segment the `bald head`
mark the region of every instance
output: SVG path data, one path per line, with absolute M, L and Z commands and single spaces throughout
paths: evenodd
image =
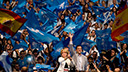
M 120 72 L 120 68 L 115 68 L 114 72 Z
M 22 67 L 21 72 L 28 72 L 28 68 L 26 67 Z

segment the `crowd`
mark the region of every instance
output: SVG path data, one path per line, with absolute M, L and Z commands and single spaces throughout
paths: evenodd
M 70 11 L 70 9 L 66 9 L 59 11 L 57 15 L 58 15 L 57 22 L 52 31 L 51 32 L 54 36 L 59 38 L 61 42 L 69 38 L 70 38 L 70 40 L 67 47 L 65 47 L 61 50 L 60 55 L 55 61 L 54 57 L 51 54 L 54 49 L 53 50 L 54 46 L 51 41 L 51 43 L 40 43 L 41 47 L 33 49 L 30 43 L 29 32 L 25 29 L 18 30 L 20 37 L 17 39 L 10 38 L 6 38 L 3 34 L 4 33 L 0 33 L 0 55 L 5 55 L 6 53 L 9 57 L 9 60 L 11 64 L 11 70 L 13 71 L 8 71 L 9 72 L 36 72 L 40 71 L 43 72 L 46 70 L 42 69 L 41 70 L 36 67 L 36 64 L 44 65 L 48 65 L 52 66 L 46 71 L 51 72 L 128 72 L 128 48 L 127 43 L 125 43 L 117 42 L 117 46 L 116 48 L 112 48 L 108 50 L 103 50 L 100 52 L 96 44 L 91 47 L 88 51 L 83 50 L 82 46 L 78 44 L 75 48 L 73 42 L 73 38 L 74 34 L 63 29 L 71 23 L 80 24 L 75 27 L 78 29 L 89 23 L 89 25 L 86 32 L 86 39 L 96 42 L 97 41 L 97 37 L 95 31 L 98 30 L 102 30 L 109 29 L 109 27 L 112 31 L 112 26 L 114 22 L 114 20 L 119 10 L 123 0 L 99 0 L 95 1 L 91 0 L 68 0 L 68 5 L 69 7 L 75 5 L 77 5 L 81 7 L 81 9 L 79 9 L 75 12 Z M 27 0 L 27 2 L 25 6 L 28 10 L 34 9 L 35 13 L 37 13 L 38 14 L 41 9 L 40 7 L 36 7 L 35 1 L 36 2 L 40 2 L 44 0 Z M 18 4 L 18 0 L 3 0 L 3 4 L 2 5 L 5 9 L 10 10 L 12 10 Z M 94 6 L 106 8 L 107 10 L 107 8 L 110 10 L 103 12 L 97 12 L 97 8 L 96 11 Z M 0 71 L 3 72 L 7 71 L 4 67 L 0 64 Z M 27 14 L 26 12 L 22 12 L 24 18 L 25 18 Z M 44 24 L 38 19 L 40 23 L 38 24 L 42 25 Z M 25 45 L 21 46 L 20 43 L 22 43 L 23 41 Z M 55 30 L 59 27 L 61 27 L 57 30 Z

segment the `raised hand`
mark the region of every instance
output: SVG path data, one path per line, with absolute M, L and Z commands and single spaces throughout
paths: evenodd
M 73 38 L 74 34 L 69 33 L 69 37 L 72 38 Z

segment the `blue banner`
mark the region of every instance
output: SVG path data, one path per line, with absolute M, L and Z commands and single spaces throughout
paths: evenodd
M 49 34 L 37 29 L 31 28 L 30 28 L 26 26 L 27 29 L 29 33 L 30 37 L 30 38 L 34 38 L 37 42 L 50 43 L 55 40 L 59 41 L 59 38 L 52 36 L 54 35 Z
M 103 13 L 104 12 L 110 11 L 110 10 L 109 6 L 108 8 L 96 6 L 92 6 L 94 11 L 96 15 L 99 15 Z
M 67 10 L 71 11 L 73 14 L 76 13 L 77 10 L 80 10 L 81 12 L 81 7 L 77 5 L 72 5 L 74 6 L 67 7 Z
M 63 42 L 61 41 L 59 42 L 57 42 L 57 43 L 54 47 L 53 49 L 55 50 L 51 53 L 51 55 L 53 58 L 53 60 L 57 60 L 58 56 L 62 55 L 60 53 L 64 46 L 63 47 Z
M 38 16 L 40 20 L 43 24 L 41 27 L 42 31 L 47 32 L 51 31 L 54 27 L 54 22 L 56 22 L 57 18 L 57 16 L 53 13 L 46 9 L 42 8 L 39 12 Z
M 28 39 L 30 40 L 30 44 L 32 49 L 38 49 L 38 51 L 40 51 L 44 49 L 43 45 L 40 45 L 42 44 L 38 42 L 33 38 Z
M 112 41 L 111 36 L 111 29 L 109 28 L 110 29 L 100 30 L 96 30 L 95 32 L 97 37 L 96 38 L 96 42 L 98 49 L 99 52 L 101 52 L 101 50 L 108 50 L 112 48 L 116 48 L 116 42 L 114 41 Z
M 65 1 L 66 0 L 44 0 L 45 3 L 47 3 L 47 5 L 51 6 L 49 7 L 53 6 L 57 6 L 61 4 L 61 3 Z
M 72 29 L 75 29 L 77 25 L 76 26 L 75 22 L 71 21 L 64 29 L 64 31 L 69 33 L 69 32 L 74 33 L 76 32 Z
M 27 1 L 28 0 L 18 0 L 18 2 L 17 6 L 20 8 L 26 5 Z
M 94 41 L 86 39 L 85 37 L 82 41 L 81 45 L 83 49 L 84 50 L 88 52 L 89 52 L 89 51 L 96 43 Z
M 35 14 L 34 10 L 32 8 L 31 11 L 27 14 L 26 18 L 27 20 L 24 25 L 25 26 L 32 27 L 33 28 L 40 29 L 40 25 L 38 20 L 36 19 L 38 19 L 36 15 Z
M 88 23 L 85 25 L 76 32 L 75 33 L 73 39 L 73 44 L 76 45 L 74 46 L 81 45 L 82 42 L 84 38 L 84 36 L 86 33 L 86 31 L 89 25 L 89 23 Z M 67 47 L 69 43 L 70 38 L 69 40 L 69 38 L 67 39 L 63 42 L 65 48 L 66 47 Z
M 25 12 L 27 15 L 28 11 L 27 8 L 25 6 L 21 7 L 16 6 L 11 10 L 22 17 L 24 16 L 23 12 Z
M 39 2 L 34 2 L 36 5 L 37 8 L 38 6 L 41 10 L 42 7 L 46 8 L 47 4 L 45 2 L 37 1 Z
M 27 50 L 28 46 L 28 45 L 25 41 L 20 39 L 19 41 L 18 39 L 19 43 L 20 44 L 17 44 L 15 43 L 13 50 L 23 48 L 25 50 Z

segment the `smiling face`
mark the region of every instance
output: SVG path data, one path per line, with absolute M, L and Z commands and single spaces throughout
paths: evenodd
M 85 15 L 83 13 L 82 17 L 83 21 L 85 19 Z
M 76 52 L 79 54 L 81 54 L 82 50 L 82 47 L 81 46 L 77 46 L 76 48 Z
M 85 8 L 88 9 L 88 4 L 85 4 Z
M 40 58 L 38 61 L 39 64 L 42 64 L 43 62 Z
M 65 52 L 63 52 L 62 55 L 63 58 L 66 58 L 68 54 Z
M 32 55 L 32 51 L 30 50 L 29 49 L 28 54 Z
M 114 56 L 116 54 L 114 50 L 111 50 L 111 56 Z
M 91 34 L 93 35 L 91 36 L 95 36 L 95 30 L 93 30 Z
M 116 4 L 116 0 L 113 0 L 113 4 Z
M 89 0 L 86 0 L 86 3 L 89 3 Z
M 19 64 L 15 64 L 15 68 L 16 70 L 20 70 Z
M 123 47 L 123 49 L 126 49 L 127 48 L 127 44 L 124 44 Z
M 64 59 L 65 58 L 68 56 L 68 51 L 64 49 L 62 49 L 61 51 L 61 55 Z

